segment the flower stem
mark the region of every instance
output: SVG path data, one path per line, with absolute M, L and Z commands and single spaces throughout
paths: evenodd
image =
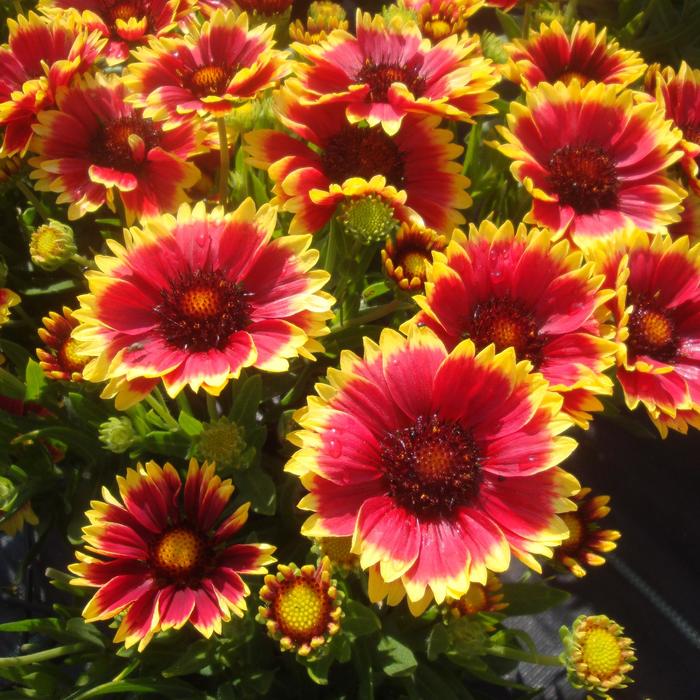
M 0 658 L 0 668 L 9 668 L 37 663 L 82 651 L 86 649 L 87 645 L 83 643 L 74 643 L 76 644 L 64 645 L 43 651 L 21 656 Z
M 524 10 L 523 23 L 522 28 L 522 32 L 523 38 L 528 39 L 529 33 L 532 15 L 532 0 L 526 0 Z
M 156 413 L 165 423 L 171 430 L 179 430 L 179 424 L 174 419 L 171 414 L 159 389 L 156 387 L 153 392 L 147 395 L 145 400 L 153 409 Z
M 556 656 L 544 655 L 503 646 L 493 646 L 488 648 L 487 654 L 491 655 L 522 662 L 540 665 L 555 666 L 562 666 L 562 661 Z
M 208 393 L 206 393 L 206 401 L 207 409 L 209 416 L 210 420 L 215 421 L 218 417 L 218 411 L 217 407 L 216 398 Z
M 225 206 L 227 202 L 228 190 L 228 183 L 230 166 L 229 155 L 229 147 L 225 121 L 223 117 L 218 117 L 217 122 L 219 139 L 220 159 L 219 179 L 218 188 L 218 194 L 219 202 Z
M 38 214 L 44 222 L 48 222 L 49 218 L 48 212 L 44 205 L 36 195 L 32 188 L 31 188 L 20 178 L 16 178 L 15 182 L 18 188 L 29 202 L 33 204 Z

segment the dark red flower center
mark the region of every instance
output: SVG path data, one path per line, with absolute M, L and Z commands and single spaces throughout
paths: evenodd
M 395 430 L 385 435 L 380 444 L 381 461 L 389 493 L 399 505 L 416 514 L 427 518 L 449 515 L 456 507 L 469 505 L 477 495 L 481 480 L 480 454 L 470 433 L 455 422 L 441 420 L 436 415 L 419 417 L 410 427 Z
M 101 125 L 92 140 L 91 149 L 94 161 L 98 165 L 124 172 L 134 172 L 139 169 L 147 152 L 160 144 L 161 130 L 150 120 L 134 115 L 119 118 Z
M 480 350 L 493 342 L 498 352 L 512 346 L 519 360 L 527 359 L 537 367 L 541 361 L 541 351 L 546 339 L 540 335 L 533 313 L 520 301 L 509 297 L 496 297 L 477 304 L 474 309 L 468 334 Z
M 322 636 L 326 632 L 330 617 L 331 607 L 329 597 L 319 581 L 300 576 L 281 581 L 272 606 L 274 615 L 273 619 L 278 623 L 281 634 L 288 637 L 297 644 L 309 643 L 314 637 Z
M 414 96 L 419 97 L 423 92 L 427 82 L 420 74 L 418 67 L 410 65 L 400 65 L 396 63 L 375 63 L 368 58 L 355 77 L 355 82 L 359 84 L 366 84 L 370 87 L 366 98 L 366 102 L 383 103 L 388 102 L 388 90 L 393 83 L 403 83 Z
M 159 332 L 170 345 L 192 352 L 205 352 L 212 349 L 223 349 L 233 333 L 246 327 L 250 322 L 250 304 L 247 299 L 248 295 L 240 284 L 227 280 L 220 271 L 197 270 L 179 275 L 172 283 L 170 289 L 161 291 L 162 302 L 155 308 L 159 321 Z
M 677 351 L 677 339 L 675 333 L 675 325 L 673 319 L 669 313 L 652 300 L 641 297 L 634 302 L 628 325 L 629 337 L 627 342 L 628 350 L 632 356 L 646 355 L 662 362 L 670 362 L 675 358 Z
M 403 155 L 396 142 L 379 127 L 365 128 L 346 124 L 340 131 L 329 139 L 321 155 L 323 171 L 332 182 L 341 184 L 350 177 L 359 177 L 367 180 L 376 175 L 384 175 L 389 184 L 401 189 L 404 179 L 404 164 Z
M 614 162 L 606 150 L 594 144 L 567 145 L 555 150 L 549 161 L 549 182 L 559 198 L 560 203 L 572 207 L 577 214 L 591 214 L 604 209 L 613 209 L 617 207 L 618 198 L 619 180 Z
M 151 547 L 151 563 L 155 570 L 157 576 L 169 581 L 183 584 L 198 578 L 206 562 L 208 545 L 202 536 L 187 526 L 178 526 L 167 531 L 160 536 Z
M 199 67 L 192 72 L 187 81 L 188 87 L 196 96 L 201 97 L 216 95 L 223 95 L 232 76 L 232 71 L 220 65 L 212 64 Z

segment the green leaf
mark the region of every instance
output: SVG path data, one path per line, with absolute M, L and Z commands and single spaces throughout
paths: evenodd
M 496 9 L 496 15 L 503 31 L 509 39 L 518 38 L 523 34 L 520 26 L 513 16 Z
M 274 515 L 276 508 L 276 490 L 274 481 L 262 468 L 252 468 L 234 472 L 233 478 L 241 498 L 246 501 L 250 501 L 253 511 L 265 515 Z
M 18 368 L 24 367 L 30 357 L 30 355 L 24 347 L 18 344 L 3 338 L 4 339 L 0 339 L 0 351 L 7 356 L 7 357 L 14 366 Z
M 42 287 L 33 287 L 22 290 L 20 292 L 22 296 L 36 296 L 54 294 L 61 292 L 73 291 L 82 287 L 82 282 L 74 280 L 65 280 Z
M 193 437 L 199 435 L 202 431 L 203 426 L 202 422 L 184 411 L 181 411 L 178 417 L 178 423 L 182 429 L 188 436 Z
M 0 632 L 28 632 L 40 634 L 48 634 L 62 630 L 61 622 L 56 618 L 34 618 L 4 623 L 0 624 Z
M 439 621 L 431 630 L 426 641 L 426 650 L 427 656 L 430 661 L 436 660 L 440 654 L 446 653 L 450 646 L 450 636 L 445 625 Z
M 152 431 L 143 438 L 142 445 L 144 450 L 168 456 L 178 456 L 184 458 L 189 447 L 190 442 L 188 437 L 178 432 L 166 431 Z
M 38 362 L 29 357 L 25 370 L 25 383 L 26 385 L 25 400 L 35 400 L 39 398 L 43 389 L 46 384 L 46 378 L 42 369 Z
M 197 700 L 206 700 L 206 694 L 187 684 L 177 681 L 169 681 L 161 679 L 131 679 L 104 683 L 87 690 L 81 690 L 68 696 L 63 700 L 86 700 L 90 698 L 99 697 L 115 693 L 125 693 L 136 692 L 148 694 L 157 694 L 167 698 L 175 698 L 182 700 L 193 698 Z
M 68 392 L 68 402 L 70 407 L 77 417 L 83 422 L 98 425 L 106 420 L 108 415 L 103 409 L 103 405 L 90 400 L 90 399 L 76 392 Z
M 211 663 L 212 653 L 212 645 L 210 640 L 202 639 L 188 646 L 174 663 L 161 672 L 165 678 L 195 673 Z
M 538 614 L 563 603 L 571 596 L 568 592 L 540 583 L 531 584 L 527 583 L 504 583 L 502 590 L 504 600 L 508 603 L 508 607 L 505 611 L 509 616 Z
M 371 301 L 389 292 L 390 288 L 386 281 L 381 281 L 369 285 L 362 291 L 362 297 L 366 302 Z
M 403 676 L 409 676 L 414 672 L 418 664 L 416 659 L 411 649 L 392 636 L 385 636 L 380 642 L 378 646 L 378 650 L 380 654 L 383 671 L 388 675 L 392 677 Z
M 65 443 L 69 448 L 83 455 L 89 463 L 94 462 L 95 454 L 99 452 L 100 444 L 91 434 L 72 428 L 60 426 L 51 426 L 30 432 L 32 436 L 46 438 L 52 438 Z
M 11 373 L 0 367 L 0 393 L 10 398 L 17 399 L 24 399 L 25 393 L 25 385 Z
M 371 634 L 381 629 L 381 622 L 378 616 L 368 607 L 353 600 L 347 600 L 343 606 L 345 614 L 342 623 L 342 630 L 357 637 Z
M 229 414 L 229 419 L 245 427 L 252 427 L 255 423 L 256 415 L 258 407 L 262 399 L 262 380 L 261 376 L 256 374 L 245 380 L 240 386 L 234 384 L 234 390 L 235 394 L 231 410 Z

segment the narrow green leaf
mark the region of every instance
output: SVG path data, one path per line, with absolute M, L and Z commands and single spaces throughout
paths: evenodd
M 508 616 L 538 614 L 563 603 L 570 597 L 569 593 L 563 590 L 551 587 L 543 583 L 504 583 L 502 591 L 505 600 L 509 605 L 505 611 Z
M 388 675 L 393 677 L 402 676 L 409 676 L 414 672 L 418 664 L 416 659 L 411 649 L 392 636 L 385 636 L 379 643 L 378 648 L 381 658 L 383 671 Z

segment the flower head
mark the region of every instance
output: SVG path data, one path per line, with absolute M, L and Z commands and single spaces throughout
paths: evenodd
M 342 612 L 340 595 L 331 576 L 330 560 L 325 556 L 318 566 L 308 565 L 299 568 L 295 564 L 279 565 L 277 575 L 265 575 L 265 582 L 259 593 L 263 604 L 259 609 L 258 620 L 266 625 L 269 635 L 278 640 L 283 651 L 294 651 L 302 656 L 307 656 L 327 642 L 330 637 L 339 631 Z
M 340 4 L 326 0 L 315 0 L 309 5 L 308 15 L 305 23 L 298 19 L 289 25 L 290 40 L 306 44 L 318 44 L 326 40 L 331 32 L 336 29 L 347 30 L 349 25 L 344 8 Z
M 36 352 L 42 369 L 48 378 L 59 380 L 81 381 L 83 377 L 82 372 L 90 357 L 81 354 L 81 343 L 72 337 L 72 331 L 79 325 L 70 308 L 64 306 L 61 313 L 50 311 L 49 316 L 42 318 L 43 328 L 38 329 L 38 335 L 47 348 L 37 348 Z
M 641 401 L 664 438 L 670 428 L 686 433 L 689 425 L 697 425 L 700 417 L 700 375 L 697 370 L 700 363 L 700 243 L 691 248 L 687 236 L 674 241 L 669 237 L 652 236 L 637 230 L 621 234 L 606 244 L 600 244 L 591 249 L 590 257 L 606 277 L 606 286 L 616 289 L 617 295 L 610 303 L 616 325 L 617 357 L 617 378 L 623 389 L 627 406 L 633 410 Z
M 276 210 L 266 204 L 257 211 L 249 198 L 232 214 L 218 208 L 208 214 L 203 203 L 181 206 L 177 218 L 167 215 L 142 227 L 125 230 L 125 246 L 110 240 L 115 257 L 100 256 L 96 260 L 99 270 L 87 273 L 91 294 L 80 297 L 81 308 L 75 313 L 82 323 L 73 336 L 84 343 L 84 353 L 94 358 L 84 370 L 85 379 L 96 382 L 109 380 L 103 396 L 117 396 L 117 407 L 126 407 L 138 401 L 162 378 L 169 396 L 174 397 L 186 386 L 216 395 L 245 367 L 254 366 L 267 371 L 286 371 L 289 359 L 319 348 L 313 339 L 327 332 L 325 326 L 334 299 L 320 291 L 330 276 L 323 270 L 311 270 L 318 258 L 318 251 L 309 249 L 311 236 L 288 236 L 271 240 L 276 221 Z M 137 389 L 131 383 L 138 379 L 143 383 Z
M 676 147 L 681 133 L 670 126 L 659 107 L 653 102 L 635 103 L 632 91 L 619 91 L 617 86 L 591 82 L 582 87 L 575 78 L 569 85 L 543 83 L 526 93 L 527 106 L 512 102 L 507 127 L 497 127 L 507 143 L 499 146 L 499 150 L 514 161 L 510 170 L 534 199 L 528 219 L 549 228 L 558 236 L 567 233 L 581 248 L 597 238 L 607 237 L 633 224 L 654 233 L 666 233 L 668 225 L 679 219 L 680 203 L 685 192 L 664 174 L 665 169 L 683 155 Z
M 96 30 L 108 41 L 104 52 L 108 64 L 118 64 L 128 59 L 130 51 L 135 45 L 144 44 L 152 37 L 172 35 L 177 28 L 177 24 L 188 16 L 194 9 L 194 0 L 40 0 L 39 5 L 50 17 L 55 15 L 54 8 L 75 8 L 83 12 L 84 21 L 91 29 Z
M 337 217 L 349 237 L 356 239 L 366 245 L 370 245 L 384 239 L 395 231 L 399 223 L 394 216 L 394 209 L 391 204 L 378 195 L 372 193 L 365 196 L 348 199 L 340 205 Z
M 666 116 L 681 130 L 683 137 L 680 143 L 683 153 L 681 164 L 690 184 L 697 194 L 700 194 L 700 69 L 691 69 L 684 60 L 677 74 L 670 67 L 654 72 L 655 94 L 657 103 L 664 108 Z
M 136 442 L 136 434 L 132 422 L 128 416 L 121 416 L 119 417 L 111 417 L 100 425 L 99 430 L 99 436 L 100 440 L 107 450 L 119 454 L 126 452 Z
M 320 537 L 315 540 L 315 544 L 313 550 L 317 551 L 321 556 L 329 559 L 334 571 L 338 571 L 345 572 L 355 570 L 359 570 L 359 557 L 351 551 L 352 543 L 352 537 Z
M 479 45 L 478 37 L 450 37 L 432 47 L 428 38 L 423 39 L 416 24 L 401 22 L 399 18 L 388 23 L 379 16 L 373 17 L 358 10 L 356 22 L 356 37 L 338 29 L 319 45 L 295 44 L 293 48 L 307 62 L 295 62 L 294 69 L 295 77 L 287 82 L 305 103 L 324 103 L 335 102 L 345 105 L 347 117 L 351 123 L 365 121 L 371 126 L 381 125 L 388 134 L 395 134 L 399 129 L 406 113 L 416 112 L 471 122 L 473 116 L 495 112 L 488 104 L 497 95 L 489 89 L 499 80 L 491 63 L 477 54 Z
M 539 32 L 531 31 L 527 40 L 516 39 L 507 48 L 510 55 L 509 78 L 530 90 L 541 82 L 554 83 L 560 81 L 567 85 L 575 78 L 582 84 L 592 81 L 617 85 L 622 88 L 641 77 L 647 67 L 637 52 L 622 50 L 615 40 L 608 41 L 606 27 L 596 34 L 595 24 L 588 22 L 577 22 L 570 33 L 566 32 L 558 21 L 554 21 L 548 26 L 543 24 Z
M 570 682 L 576 688 L 581 688 L 605 698 L 610 698 L 609 691 L 626 687 L 632 680 L 626 675 L 632 670 L 635 659 L 632 640 L 623 636 L 623 627 L 603 615 L 586 616 L 581 614 L 574 622 L 571 629 L 562 626 L 561 633 L 564 649 L 562 659 L 566 665 Z
M 4 532 L 8 536 L 12 537 L 22 530 L 25 524 L 35 526 L 39 524 L 39 519 L 33 510 L 30 502 L 28 500 L 11 514 L 7 515 L 4 511 L 0 510 L 0 531 Z
M 195 184 L 199 177 L 199 170 L 185 159 L 204 150 L 201 131 L 191 121 L 166 130 L 124 101 L 127 92 L 122 81 L 114 75 L 111 79 L 86 77 L 69 88 L 64 88 L 57 96 L 57 110 L 41 112 L 32 148 L 38 154 L 29 161 L 36 169 L 30 175 L 37 180 L 36 190 L 59 192 L 58 203 L 69 203 L 68 219 L 75 219 L 106 204 L 115 209 L 115 195 L 122 201 L 128 221 L 152 217 L 174 209 L 186 199 L 185 189 Z
M 358 188 L 393 201 L 393 209 L 404 203 L 422 217 L 427 225 L 440 230 L 448 230 L 465 220 L 458 210 L 470 206 L 471 200 L 465 189 L 471 184 L 460 172 L 460 167 L 454 160 L 464 149 L 453 142 L 451 132 L 438 127 L 439 118 L 408 115 L 397 132 L 391 136 L 378 126 L 370 127 L 348 123 L 341 104 L 301 105 L 290 90 L 282 90 L 276 103 L 280 121 L 300 139 L 275 130 L 258 130 L 245 135 L 250 164 L 266 169 L 275 184 L 274 190 L 278 201 L 296 214 L 290 230 L 318 231 L 331 218 L 344 198 L 357 196 Z M 410 216 L 399 207 L 396 218 L 403 222 Z
M 114 640 L 143 650 L 157 632 L 171 628 L 179 629 L 189 621 L 205 637 L 221 633 L 221 622 L 231 620 L 231 612 L 241 617 L 246 608 L 245 598 L 250 592 L 240 574 L 265 574 L 275 547 L 263 544 L 231 544 L 231 540 L 247 520 L 248 502 L 229 515 L 223 516 L 234 489 L 230 480 L 223 481 L 216 475 L 214 466 L 191 460 L 183 488 L 181 477 L 171 464 L 161 467 L 152 461 L 127 471 L 126 477 L 116 477 L 122 503 L 103 488 L 104 501 L 93 501 L 87 515 L 91 524 L 83 529 L 85 548 L 100 558 L 77 551 L 78 562 L 68 567 L 76 577 L 70 583 L 99 589 L 84 609 L 83 615 L 88 622 L 110 619 L 125 612 Z
M 518 360 L 528 360 L 551 384 L 551 390 L 563 393 L 565 410 L 581 426 L 586 427 L 593 411 L 603 409 L 596 395 L 612 393 L 612 382 L 603 372 L 615 362 L 616 343 L 603 338 L 610 332 L 601 322 L 609 313 L 604 304 L 615 294 L 603 288 L 604 276 L 595 274 L 592 263 L 584 263 L 582 253 L 571 250 L 567 241 L 552 242 L 550 233 L 507 222 L 499 227 L 485 220 L 478 229 L 472 224 L 468 237 L 456 230 L 444 253 L 434 255 L 434 263 L 428 268 L 425 296 L 414 297 L 422 310 L 414 319 L 432 328 L 451 349 L 467 336 L 479 350 L 493 344 L 498 352 L 512 346 Z
M 39 267 L 48 271 L 55 270 L 70 261 L 77 251 L 72 230 L 68 225 L 50 218 L 47 223 L 38 227 L 31 235 L 29 249 L 32 262 Z
M 0 327 L 9 321 L 10 313 L 10 308 L 17 305 L 21 302 L 20 296 L 8 288 L 0 288 Z
M 554 560 L 562 565 L 578 577 L 583 577 L 586 573 L 583 563 L 589 566 L 600 566 L 606 562 L 602 554 L 614 550 L 617 546 L 616 542 L 621 536 L 620 532 L 613 530 L 602 530 L 597 522 L 610 513 L 609 503 L 610 497 L 604 495 L 591 497 L 591 488 L 583 488 L 572 498 L 579 508 L 574 512 L 565 513 L 561 516 L 569 529 L 569 535 L 555 551 Z
M 692 243 L 700 241 L 700 195 L 691 190 L 686 198 L 682 202 L 683 209 L 680 220 L 668 227 L 669 232 L 674 239 L 687 235 Z
M 152 40 L 148 46 L 133 50 L 137 62 L 130 65 L 123 79 L 134 94 L 134 103 L 145 108 L 144 115 L 158 120 L 165 119 L 172 123 L 178 123 L 191 113 L 221 117 L 233 110 L 238 101 L 253 98 L 262 91 L 272 86 L 287 73 L 284 54 L 272 48 L 274 28 L 263 24 L 249 29 L 247 13 L 219 10 L 200 26 L 193 25 L 183 38 L 164 38 Z
M 475 583 L 471 584 L 466 594 L 457 599 L 447 599 L 445 608 L 447 613 L 450 617 L 457 618 L 468 616 L 473 616 L 481 612 L 498 612 L 508 607 L 508 603 L 504 601 L 504 596 L 502 592 L 502 584 L 498 576 L 489 572 L 486 584 Z
M 416 20 L 420 29 L 422 36 L 429 38 L 435 44 L 451 35 L 459 36 L 467 32 L 467 19 L 484 6 L 484 0 L 403 0 L 402 5 L 416 13 Z
M 432 251 L 442 252 L 446 248 L 448 241 L 447 237 L 431 229 L 420 226 L 414 223 L 403 223 L 394 238 L 387 238 L 385 246 L 381 252 L 382 261 L 387 275 L 395 281 L 401 289 L 413 292 L 423 291 L 427 273 L 428 264 L 432 262 Z
M 534 569 L 541 569 L 533 554 L 551 555 L 551 548 L 565 539 L 568 530 L 557 514 L 575 508 L 567 497 L 579 489 L 576 480 L 557 466 L 576 445 L 572 439 L 558 436 L 569 423 L 560 415 L 561 397 L 551 392 L 542 376 L 531 372 L 530 362 L 517 362 L 512 348 L 497 355 L 491 345 L 478 355 L 471 340 L 462 341 L 450 354 L 430 329 L 411 326 L 408 338 L 385 328 L 378 345 L 365 338 L 365 359 L 345 350 L 341 355 L 341 368 L 328 370 L 328 384 L 317 384 L 318 393 L 295 416 L 303 429 L 289 436 L 298 449 L 285 468 L 300 477 L 308 492 L 298 507 L 313 512 L 301 529 L 307 537 L 353 537 L 352 552 L 359 555 L 362 569 L 369 569 L 369 596 L 374 602 L 388 596 L 389 604 L 396 604 L 407 594 L 410 610 L 418 616 L 434 598 L 438 603 L 464 595 L 472 582 L 486 584 L 487 570 L 504 571 L 509 565 L 511 551 Z
M 79 13 L 74 10 L 60 12 L 49 19 L 30 11 L 27 16 L 20 15 L 15 19 L 8 19 L 9 35 L 8 44 L 0 47 L 0 127 L 4 127 L 4 139 L 0 150 L 3 156 L 24 155 L 31 141 L 33 125 L 39 112 L 54 105 L 56 91 L 62 86 L 67 85 L 76 74 L 83 73 L 97 60 L 105 44 L 98 31 L 90 32 Z
M 227 417 L 223 416 L 214 421 L 203 425 L 202 431 L 197 437 L 195 445 L 195 453 L 198 458 L 215 463 L 222 469 L 241 467 L 241 458 L 247 446 L 244 428 L 231 421 Z

